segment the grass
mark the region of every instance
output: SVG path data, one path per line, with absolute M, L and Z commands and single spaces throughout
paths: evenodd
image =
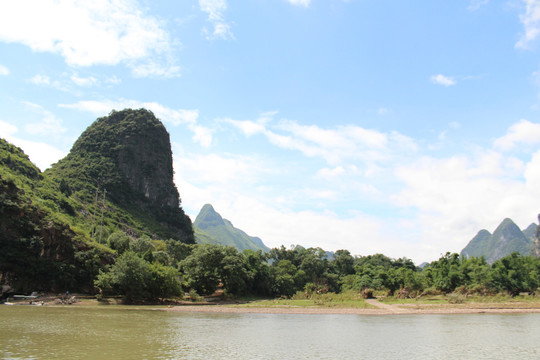
M 475 303 L 488 304 L 508 304 L 527 303 L 527 304 L 540 306 L 540 297 L 532 295 L 522 295 L 513 297 L 507 294 L 485 295 L 475 295 L 467 296 L 459 294 L 448 294 L 446 295 L 433 295 L 417 298 L 419 299 L 404 299 L 393 297 L 380 298 L 379 301 L 388 304 L 398 304 L 435 305 L 471 304 Z
M 356 308 L 365 309 L 374 307 L 366 302 L 358 293 L 348 292 L 338 294 L 332 293 L 307 295 L 300 292 L 289 299 L 246 299 L 247 302 L 238 306 L 247 307 L 311 307 L 334 308 Z

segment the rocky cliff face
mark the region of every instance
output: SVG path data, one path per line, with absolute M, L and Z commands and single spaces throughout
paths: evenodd
M 170 237 L 190 243 L 195 242 L 190 220 L 181 209 L 179 193 L 173 181 L 173 170 L 172 155 L 169 134 L 161 122 L 149 111 L 144 109 L 134 110 L 127 109 L 120 111 L 113 111 L 109 116 L 98 119 L 79 137 L 68 156 L 52 167 L 47 173 L 58 180 L 67 178 L 73 191 L 79 192 L 82 197 L 86 196 L 88 201 L 92 201 L 92 194 L 99 193 L 99 197 L 105 197 L 140 221 L 153 228 L 159 237 Z M 163 227 L 167 231 L 160 231 L 155 225 Z
M 118 138 L 120 145 L 116 154 L 116 160 L 119 169 L 129 185 L 134 191 L 138 192 L 157 206 L 176 208 L 180 206 L 179 195 L 173 181 L 173 166 L 169 135 L 161 123 L 155 117 L 148 115 L 143 119 L 151 121 L 141 121 L 137 123 L 138 127 L 127 131 L 118 133 Z M 122 117 L 123 113 L 116 113 L 114 117 Z

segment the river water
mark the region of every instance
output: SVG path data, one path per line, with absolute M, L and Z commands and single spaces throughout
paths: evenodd
M 56 307 L 0 306 L 0 359 L 250 359 L 479 359 L 540 358 L 540 314 L 495 315 L 491 314 L 459 315 L 398 315 L 390 316 L 342 315 L 246 314 L 191 313 L 156 311 L 148 308 L 112 306 L 81 307 L 75 306 Z

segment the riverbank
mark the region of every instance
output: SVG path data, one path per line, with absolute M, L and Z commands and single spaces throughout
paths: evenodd
M 194 302 L 178 300 L 168 302 L 161 304 L 136 304 L 154 310 L 178 312 L 211 313 L 248 313 L 271 314 L 345 314 L 368 315 L 398 315 L 431 314 L 495 314 L 540 313 L 540 298 L 534 297 L 528 297 L 521 299 L 503 299 L 492 297 L 481 297 L 474 300 L 456 304 L 443 300 L 445 298 L 431 298 L 418 301 L 409 299 L 380 299 L 363 299 L 354 301 L 342 302 L 337 301 L 321 302 L 309 300 L 285 300 L 281 299 L 271 300 L 256 300 L 228 302 Z M 71 296 L 68 301 L 57 296 L 41 297 L 35 300 L 17 300 L 4 305 L 18 305 L 59 306 L 106 307 L 123 305 L 120 297 L 107 298 L 100 301 L 91 296 L 79 296 Z
M 426 314 L 480 314 L 484 313 L 493 314 L 534 313 L 540 313 L 540 303 L 521 302 L 491 303 L 442 304 L 387 304 L 374 299 L 364 300 L 368 306 L 363 308 L 353 307 L 321 306 L 296 306 L 292 305 L 258 306 L 256 302 L 238 305 L 220 304 L 203 306 L 199 305 L 185 305 L 175 306 L 162 310 L 177 312 L 227 313 L 249 313 L 272 314 L 346 314 L 369 315 L 403 315 Z

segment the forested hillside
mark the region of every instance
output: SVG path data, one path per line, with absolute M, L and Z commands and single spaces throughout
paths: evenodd
M 86 130 L 75 143 L 68 156 L 43 173 L 34 166 L 22 150 L 1 139 L 0 144 L 0 227 L 0 258 L 1 284 L 18 291 L 41 290 L 45 291 L 76 290 L 93 292 L 95 280 L 100 270 L 106 270 L 106 266 L 114 263 L 114 259 L 131 247 L 146 247 L 147 257 L 153 256 L 165 258 L 162 262 L 169 263 L 167 248 L 195 243 L 190 219 L 183 213 L 178 192 L 173 182 L 172 157 L 168 133 L 161 122 L 148 110 L 113 111 L 109 116 L 99 119 Z

